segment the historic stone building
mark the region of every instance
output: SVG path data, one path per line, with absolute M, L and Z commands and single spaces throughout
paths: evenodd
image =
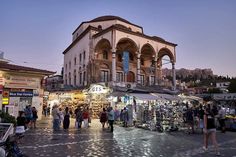
M 143 28 L 124 19 L 116 16 L 102 16 L 89 21 L 82 22 L 72 34 L 72 43 L 67 47 L 63 53 L 64 55 L 64 84 L 74 86 L 86 86 L 92 83 L 106 82 L 110 85 L 132 88 L 138 85 L 143 86 L 148 86 L 157 85 L 160 83 L 162 76 L 161 70 L 162 66 L 162 58 L 167 55 L 169 58 L 172 65 L 173 89 L 175 89 L 175 72 L 176 54 L 175 47 L 178 45 L 156 36 L 149 36 L 144 34 Z

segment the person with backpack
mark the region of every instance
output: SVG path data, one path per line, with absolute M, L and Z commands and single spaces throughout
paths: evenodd
M 102 127 L 104 130 L 105 124 L 107 121 L 107 113 L 104 107 L 103 110 L 100 115 L 100 122 L 102 123 Z

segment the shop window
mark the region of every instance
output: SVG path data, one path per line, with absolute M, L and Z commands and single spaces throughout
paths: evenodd
M 144 75 L 140 75 L 140 81 L 143 86 L 144 84 L 145 79 L 144 81 Z
M 108 59 L 108 53 L 105 49 L 103 52 L 103 59 Z
M 108 82 L 109 76 L 109 72 L 105 70 L 102 70 L 101 73 L 101 82 Z
M 117 82 L 123 82 L 124 78 L 123 80 L 124 76 L 123 78 L 123 73 L 121 72 L 117 72 L 116 76 Z
M 118 62 L 122 62 L 122 55 L 120 54 L 118 54 Z

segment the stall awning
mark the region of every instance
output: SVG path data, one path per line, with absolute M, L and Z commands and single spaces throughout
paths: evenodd
M 136 97 L 136 99 L 143 100 L 156 100 L 159 98 L 150 94 L 146 94 L 136 93 L 130 93 L 127 95 Z
M 160 98 L 161 98 L 171 101 L 181 101 L 181 98 L 175 95 L 166 94 L 158 93 L 151 93 L 154 95 Z

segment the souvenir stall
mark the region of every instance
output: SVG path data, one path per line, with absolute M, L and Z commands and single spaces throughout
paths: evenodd
M 151 130 L 155 130 L 155 108 L 157 97 L 153 95 L 146 93 L 129 93 L 129 95 L 132 99 L 131 100 L 133 105 L 132 106 L 133 120 L 135 121 L 135 125 L 138 127 Z
M 174 131 L 178 130 L 183 122 L 183 106 L 181 102 L 181 99 L 177 96 L 166 94 L 152 93 L 157 96 L 158 96 L 158 99 L 156 105 L 156 126 L 157 130 L 161 132 L 164 131 Z
M 88 106 L 91 110 L 91 114 L 92 118 L 98 119 L 101 112 L 103 108 L 105 108 L 109 107 L 111 103 L 108 98 L 108 96 L 111 92 L 112 90 L 108 87 L 101 83 L 102 84 L 91 84 L 89 88 L 84 90 L 83 91 L 83 92 L 85 96 L 86 104 L 87 102 Z

